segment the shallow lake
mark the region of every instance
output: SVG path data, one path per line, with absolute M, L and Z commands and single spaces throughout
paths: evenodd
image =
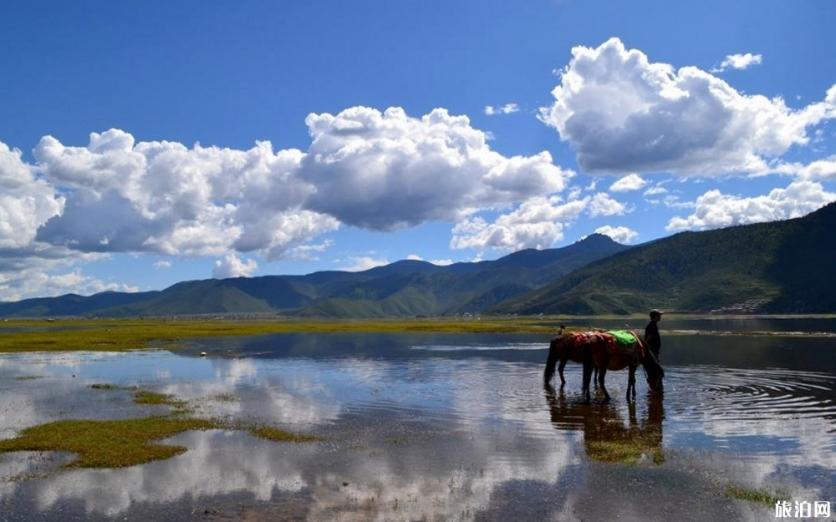
M 836 501 L 836 344 L 835 338 L 689 335 L 664 336 L 664 328 L 713 329 L 687 320 L 678 325 L 663 324 L 662 362 L 667 367 L 664 398 L 649 395 L 640 371 L 637 403 L 625 402 L 626 371 L 607 374 L 612 404 L 581 404 L 579 366 L 569 364 L 564 392 L 542 387 L 548 335 L 421 334 L 301 334 L 198 340 L 176 352 L 8 354 L 0 356 L 0 438 L 14 437 L 21 428 L 66 418 L 125 418 L 167 413 L 166 407 L 134 405 L 129 390 L 91 390 L 94 383 L 136 386 L 185 398 L 199 415 L 266 422 L 286 429 L 321 436 L 322 442 L 277 443 L 223 430 L 187 432 L 170 439 L 189 451 L 168 460 L 114 470 L 60 469 L 68 456 L 32 453 L 0 453 L 0 520 L 103 518 L 155 519 L 466 520 L 640 520 L 773 519 L 773 506 L 733 496 L 728 489 L 767 492 L 786 500 Z M 836 331 L 835 319 L 796 322 L 722 323 L 717 331 Z

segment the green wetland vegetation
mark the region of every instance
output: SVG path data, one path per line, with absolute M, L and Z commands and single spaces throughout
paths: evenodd
M 0 353 L 45 351 L 120 351 L 150 348 L 176 349 L 183 341 L 202 338 L 221 337 L 240 337 L 287 333 L 333 334 L 344 333 L 417 333 L 522 334 L 526 333 L 552 335 L 563 322 L 570 324 L 569 331 L 596 327 L 619 328 L 628 321 L 637 329 L 643 328 L 645 316 L 635 315 L 494 317 L 472 318 L 430 318 L 375 320 L 334 320 L 262 319 L 258 320 L 210 319 L 65 319 L 61 320 L 29 319 L 7 320 L 0 325 Z M 741 332 L 680 330 L 667 330 L 665 335 L 753 335 L 766 336 L 821 335 L 817 332 L 748 331 Z M 680 318 L 693 319 L 712 316 L 686 315 L 678 316 L 668 314 L 666 320 Z M 812 316 L 793 316 L 799 318 L 827 318 L 832 316 L 816 315 Z
M 190 339 L 209 337 L 249 336 L 282 333 L 410 332 L 493 333 L 546 333 L 554 331 L 555 326 L 541 320 L 526 318 L 522 319 L 449 320 L 441 319 L 333 321 L 323 320 L 260 320 L 252 321 L 216 320 L 63 320 L 57 321 L 35 320 L 11 320 L 2 324 L 11 331 L 0 333 L 0 352 L 59 351 L 120 351 L 146 348 L 153 343 L 155 347 L 176 348 L 178 342 Z
M 78 457 L 66 467 L 93 468 L 116 468 L 132 466 L 156 460 L 167 459 L 185 452 L 187 448 L 176 445 L 161 444 L 157 441 L 191 430 L 224 430 L 245 431 L 256 437 L 279 442 L 307 442 L 319 440 L 313 437 L 287 432 L 276 427 L 172 415 L 116 420 L 63 420 L 25 428 L 17 437 L 0 441 L 0 452 L 29 451 L 58 451 L 75 453 Z
M 87 420 L 69 419 L 46 423 L 23 429 L 15 438 L 0 440 L 0 453 L 22 451 L 48 451 L 71 452 L 77 457 L 64 467 L 72 468 L 121 468 L 170 458 L 185 452 L 187 448 L 178 445 L 160 444 L 160 440 L 191 430 L 229 430 L 246 432 L 258 438 L 279 442 L 309 442 L 319 440 L 315 437 L 286 431 L 274 426 L 221 419 L 210 419 L 191 417 L 188 402 L 173 396 L 133 387 L 118 386 L 106 383 L 90 384 L 91 389 L 107 392 L 112 391 L 133 391 L 133 403 L 149 406 L 166 406 L 171 409 L 169 415 L 109 420 Z

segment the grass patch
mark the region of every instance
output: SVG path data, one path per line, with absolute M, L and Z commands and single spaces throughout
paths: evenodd
M 66 420 L 49 423 L 25 429 L 17 438 L 0 441 L 0 452 L 17 451 L 62 451 L 76 453 L 77 459 L 70 463 L 68 467 L 99 468 L 111 468 L 124 467 L 172 457 L 186 451 L 186 447 L 160 444 L 153 442 L 189 430 L 212 429 L 214 424 L 207 420 L 166 417 L 150 417 L 139 419 L 115 420 Z
M 600 462 L 630 464 L 635 464 L 645 455 L 649 455 L 654 464 L 661 464 L 665 462 L 664 452 L 656 440 L 650 440 L 654 437 L 635 436 L 628 438 L 621 438 L 610 440 L 601 440 L 589 441 L 585 443 L 586 452 L 589 457 Z
M 89 386 L 89 387 L 94 390 L 107 391 L 131 389 L 133 388 L 128 388 L 115 385 L 107 383 L 95 383 Z
M 158 443 L 158 441 L 186 431 L 216 429 L 242 431 L 263 439 L 278 442 L 308 442 L 322 440 L 317 437 L 289 432 L 269 425 L 218 419 L 204 419 L 187 416 L 191 411 L 186 401 L 173 396 L 132 387 L 126 387 L 105 383 L 91 384 L 90 388 L 103 391 L 120 390 L 133 391 L 133 402 L 140 405 L 167 406 L 171 409 L 170 415 L 132 419 L 110 420 L 62 420 L 24 429 L 17 438 L 0 440 L 0 453 L 16 451 L 58 451 L 74 453 L 78 457 L 65 467 L 100 468 L 120 468 L 170 458 L 186 451 L 185 447 Z M 235 397 L 230 394 L 221 394 L 231 400 Z
M 723 495 L 730 498 L 758 503 L 770 506 L 774 505 L 780 500 L 788 498 L 788 495 L 777 492 L 773 492 L 765 489 L 753 489 L 731 485 L 727 485 L 723 491 Z
M 134 395 L 134 403 L 142 405 L 164 405 L 174 407 L 180 407 L 185 405 L 186 401 L 179 400 L 168 394 L 164 394 L 145 390 L 137 390 Z
M 306 442 L 320 440 L 314 437 L 287 432 L 275 427 L 223 421 L 172 416 L 161 416 L 133 419 L 111 420 L 62 420 L 24 429 L 17 438 L 0 440 L 0 452 L 29 451 L 58 451 L 75 453 L 77 458 L 65 466 L 79 468 L 121 468 L 170 458 L 186 451 L 184 446 L 161 444 L 157 441 L 191 430 L 223 429 L 245 431 L 257 437 L 273 441 L 286 442 Z
M 279 442 L 312 442 L 321 440 L 319 437 L 289 432 L 280 429 L 273 426 L 261 425 L 233 424 L 232 426 L 240 430 L 249 432 L 253 436 L 264 439 Z
M 96 383 L 89 386 L 92 389 L 102 391 L 113 391 L 122 390 L 133 391 L 133 402 L 140 405 L 161 406 L 168 406 L 172 409 L 173 413 L 181 414 L 190 411 L 187 401 L 178 399 L 171 395 L 140 389 L 136 387 L 132 387 L 120 386 L 107 383 Z
M 25 320 L 9 321 L 9 326 L 25 327 L 25 331 L 8 332 L 0 335 L 0 353 L 39 351 L 121 351 L 145 348 L 151 345 L 175 348 L 183 340 L 205 337 L 234 336 L 248 336 L 279 333 L 417 332 L 462 333 L 549 333 L 555 331 L 555 326 L 543 320 L 528 318 L 498 318 L 481 320 L 443 319 L 384 320 L 371 321 L 289 320 L 257 321 L 204 320 L 66 320 L 49 322 L 44 320 Z
M 221 393 L 210 396 L 208 399 L 219 402 L 236 402 L 236 396 L 231 393 Z
M 19 381 L 34 380 L 43 378 L 43 376 L 33 375 L 29 376 L 21 376 L 15 377 L 15 380 Z

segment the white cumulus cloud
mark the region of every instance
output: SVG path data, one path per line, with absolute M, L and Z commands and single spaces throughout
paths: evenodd
M 216 260 L 213 270 L 213 278 L 219 279 L 239 277 L 251 277 L 257 268 L 257 262 L 253 259 L 248 259 L 242 258 L 234 253 L 229 253 L 222 259 Z
M 562 138 L 574 148 L 580 165 L 587 171 L 611 173 L 640 173 L 666 171 L 679 174 L 707 176 L 732 172 L 757 172 L 766 169 L 768 160 L 781 156 L 794 145 L 804 145 L 809 142 L 808 129 L 826 120 L 836 117 L 836 84 L 828 90 L 824 100 L 797 110 L 789 108 L 782 99 L 741 93 L 726 82 L 708 72 L 690 66 L 677 69 L 666 63 L 652 62 L 638 49 L 627 49 L 619 39 L 613 37 L 596 48 L 579 46 L 572 49 L 572 58 L 561 74 L 561 82 L 552 91 L 555 101 L 551 106 L 541 109 L 540 120 L 556 129 Z
M 66 145 L 53 136 L 44 136 L 34 149 L 35 165 L 24 163 L 19 152 L 0 142 L 0 248 L 30 249 L 35 243 L 83 252 L 143 252 L 176 256 L 222 256 L 231 252 L 259 254 L 271 259 L 286 257 L 307 258 L 329 246 L 329 240 L 313 243 L 316 236 L 336 230 L 341 223 L 379 230 L 389 230 L 433 220 L 458 220 L 478 210 L 515 204 L 537 194 L 561 192 L 572 172 L 556 166 L 548 152 L 527 156 L 505 156 L 489 148 L 487 134 L 471 126 L 468 118 L 437 109 L 419 118 L 409 116 L 399 107 L 383 111 L 355 106 L 336 114 L 310 114 L 306 120 L 312 140 L 307 151 L 294 149 L 276 150 L 264 140 L 245 150 L 162 141 L 138 141 L 130 133 L 117 129 L 91 133 L 87 145 Z
M 436 109 L 419 118 L 408 116 L 401 108 L 390 108 L 383 112 L 366 107 L 354 107 L 335 114 L 310 114 L 306 120 L 313 140 L 301 165 L 300 177 L 316 188 L 305 203 L 308 209 L 335 217 L 342 223 L 377 230 L 388 230 L 432 220 L 456 220 L 476 209 L 514 203 L 535 195 L 561 191 L 572 173 L 555 165 L 547 150 L 531 156 L 503 156 L 489 147 L 486 133 L 472 127 L 467 117 L 450 115 L 445 109 Z
M 34 148 L 34 164 L 24 162 L 19 151 L 0 142 L 0 248 L 5 259 L 14 259 L 14 270 L 37 266 L 47 271 L 80 262 L 89 254 L 117 252 L 162 254 L 169 256 L 224 256 L 214 272 L 223 276 L 246 275 L 255 270 L 255 259 L 242 260 L 241 254 L 278 258 L 311 259 L 333 242 L 316 238 L 345 224 L 376 230 L 390 230 L 434 220 L 456 221 L 481 210 L 508 207 L 536 195 L 560 193 L 573 173 L 556 166 L 547 150 L 534 155 L 504 156 L 490 148 L 487 133 L 472 127 L 468 118 L 437 109 L 421 117 L 412 117 L 396 106 L 382 111 L 355 106 L 336 114 L 310 114 L 306 120 L 311 139 L 307 150 L 277 149 L 264 140 L 245 150 L 168 141 L 140 141 L 120 128 L 91 133 L 86 145 L 65 144 L 54 136 L 44 136 Z M 29 291 L 9 290 L 4 295 L 28 295 Z M 509 104 L 500 108 L 507 113 L 514 108 Z
M 510 102 L 500 106 L 496 106 L 488 105 L 484 107 L 484 113 L 489 116 L 497 115 L 510 114 L 515 113 L 519 111 L 519 107 L 517 103 Z
M 647 183 L 642 177 L 637 174 L 633 173 L 625 176 L 619 179 L 610 186 L 609 190 L 613 192 L 623 192 L 639 190 L 644 187 Z
M 802 179 L 815 180 L 836 179 L 836 155 L 832 155 L 826 158 L 812 161 L 806 164 L 796 162 L 790 163 L 782 163 L 773 167 L 763 174 L 774 173 L 787 174 L 794 175 Z
M 638 232 L 625 226 L 616 226 L 606 225 L 596 229 L 594 232 L 608 236 L 615 241 L 624 244 L 630 243 L 638 236 Z
M 86 295 L 107 291 L 134 292 L 139 291 L 138 287 L 129 284 L 105 281 L 83 273 L 78 267 L 68 271 L 60 268 L 60 264 L 45 262 L 41 260 L 30 260 L 17 271 L 0 271 L 0 301 L 12 301 L 34 297 L 50 297 L 72 293 Z
M 645 190 L 643 194 L 647 196 L 659 195 L 668 193 L 668 190 L 662 186 L 656 185 Z
M 296 149 L 274 151 L 269 142 L 259 142 L 248 151 L 197 145 L 190 147 L 174 142 L 136 142 L 132 135 L 115 128 L 102 133 L 92 133 L 86 147 L 66 146 L 52 136 L 43 137 L 34 152 L 38 168 L 54 186 L 72 189 L 63 212 L 46 223 L 38 232 L 37 240 L 82 251 L 152 252 L 173 255 L 217 255 L 233 250 L 244 252 L 258 250 L 270 257 L 279 257 L 288 249 L 338 227 L 336 219 L 300 208 L 312 187 L 297 179 L 296 173 L 304 154 Z
M 710 190 L 697 198 L 693 214 L 683 217 L 675 217 L 670 219 L 666 227 L 667 231 L 702 230 L 744 224 L 780 220 L 801 217 L 835 200 L 836 193 L 827 192 L 820 183 L 804 180 L 791 182 L 786 188 L 775 188 L 765 195 L 746 197 L 724 194 L 718 190 Z
M 762 63 L 762 55 L 749 53 L 748 52 L 744 54 L 733 54 L 727 55 L 721 63 L 719 67 L 714 68 L 711 72 L 722 72 L 728 69 L 743 70 L 748 68 L 754 65 L 758 65 Z
M 471 248 L 479 250 L 491 249 L 507 251 L 528 248 L 546 249 L 564 237 L 563 231 L 584 212 L 591 217 L 616 215 L 626 212 L 625 206 L 604 193 L 597 194 L 563 203 L 559 196 L 545 197 L 534 197 L 524 202 L 516 209 L 509 213 L 498 216 L 494 222 L 490 223 L 478 216 L 466 219 L 456 225 L 452 230 L 451 249 L 464 249 Z
M 11 149 L 4 143 L 0 142 L 0 248 L 21 248 L 30 245 L 34 240 L 38 229 L 52 217 L 60 214 L 64 207 L 65 199 L 57 194 L 53 187 L 41 179 L 36 178 L 31 167 L 22 161 L 20 150 Z

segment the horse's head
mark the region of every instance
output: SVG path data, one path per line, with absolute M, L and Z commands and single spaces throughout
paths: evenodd
M 647 380 L 649 388 L 654 392 L 661 393 L 663 390 L 664 369 L 653 356 L 644 358 L 642 363 L 647 375 Z

